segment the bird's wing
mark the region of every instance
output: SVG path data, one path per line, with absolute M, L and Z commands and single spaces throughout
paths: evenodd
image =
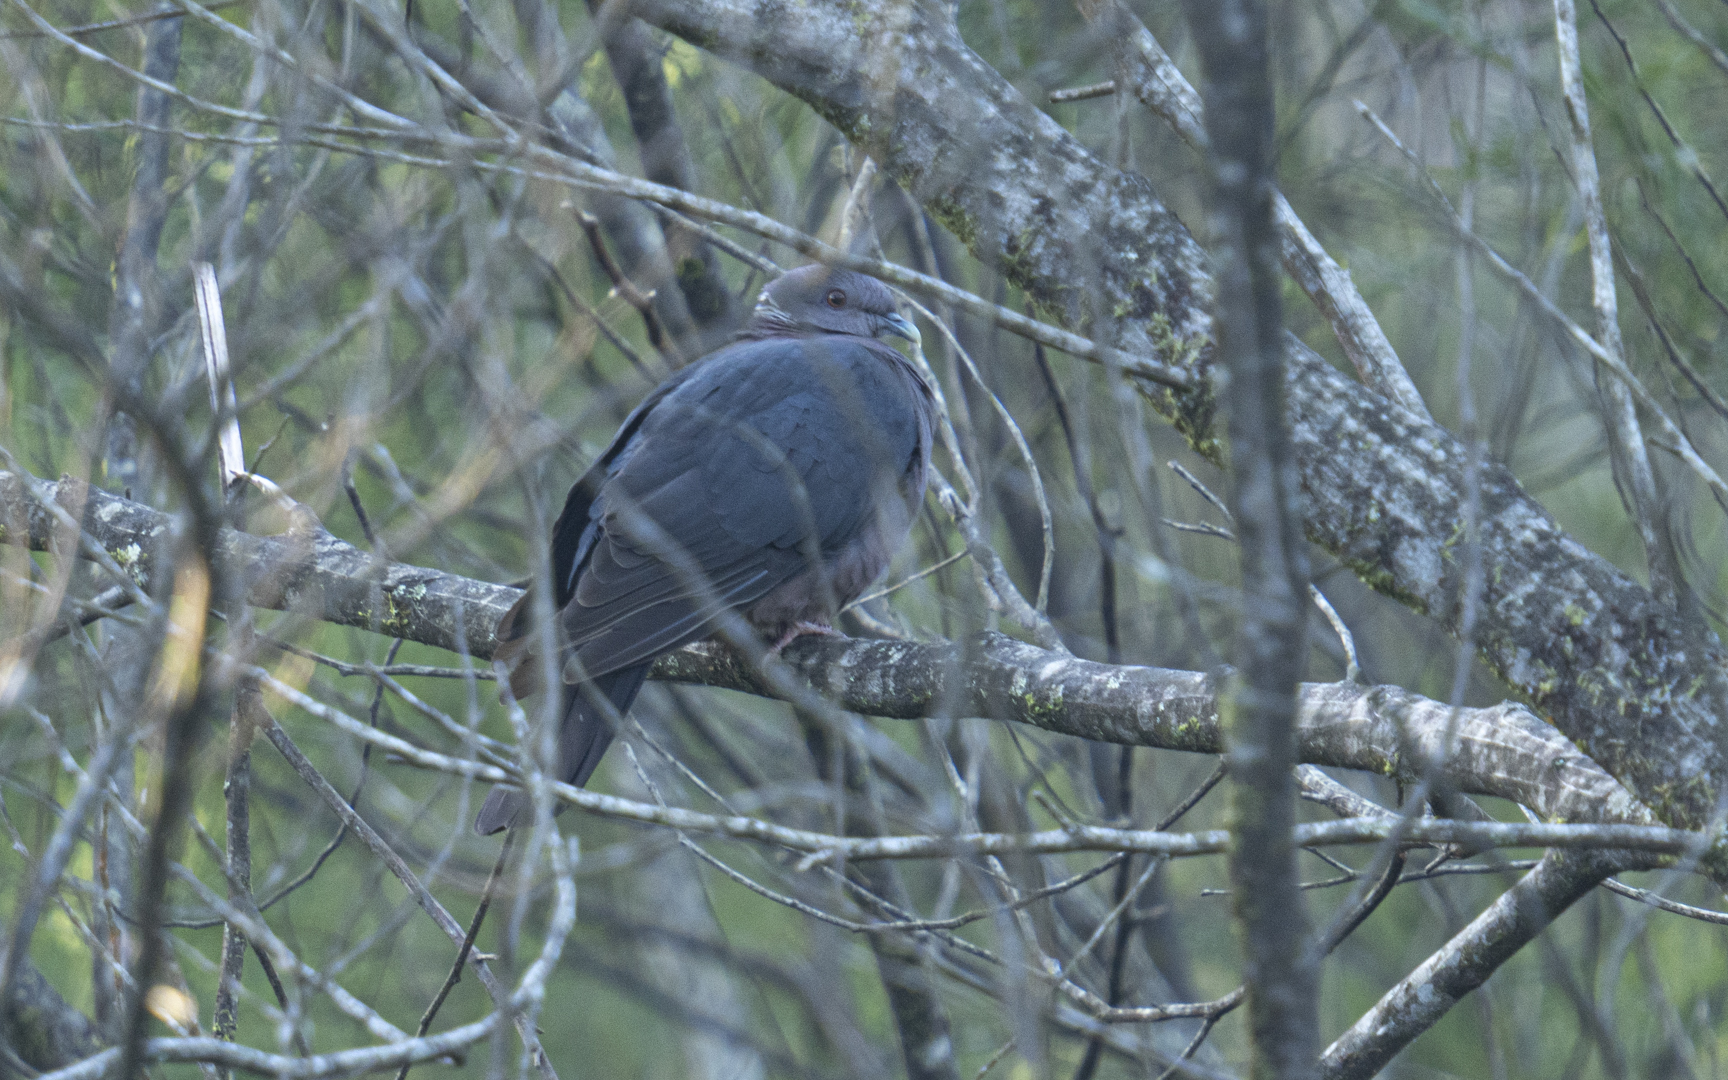
M 892 350 L 865 339 L 830 337 L 746 341 L 717 352 L 644 416 L 590 510 L 595 531 L 569 605 L 562 612 L 563 627 L 589 677 L 626 667 L 712 632 L 715 618 L 722 610 L 747 606 L 811 564 L 842 549 L 872 519 L 884 476 L 895 477 L 918 451 L 919 429 L 904 381 L 882 354 L 900 359 Z
M 644 419 L 662 399 L 697 369 L 692 365 L 661 384 L 633 409 L 602 453 L 569 490 L 564 507 L 554 525 L 551 538 L 551 572 L 554 595 L 553 610 L 564 608 L 573 595 L 577 575 L 597 534 L 592 517 L 593 504 L 607 477 L 617 470 Z M 532 609 L 534 589 L 532 583 L 499 620 L 494 634 L 500 643 L 496 659 L 514 663 L 525 655 L 527 648 L 527 615 Z M 526 668 L 521 668 L 525 676 L 533 674 Z M 538 683 L 536 675 L 526 685 Z

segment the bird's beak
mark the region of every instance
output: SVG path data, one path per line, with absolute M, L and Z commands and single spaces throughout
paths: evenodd
M 902 338 L 921 348 L 921 333 L 913 323 L 899 314 L 895 313 L 882 318 L 878 326 L 878 335 L 890 335 Z

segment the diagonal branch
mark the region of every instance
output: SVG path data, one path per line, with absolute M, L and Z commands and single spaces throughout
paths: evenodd
M 1624 367 L 1626 354 L 1619 324 L 1610 234 L 1606 220 L 1579 55 L 1575 8 L 1572 0 L 1554 0 L 1555 23 L 1561 82 L 1571 132 L 1572 170 L 1585 218 L 1592 279 L 1592 300 L 1596 316 L 1595 341 Z M 1627 505 L 1643 542 L 1653 590 L 1659 600 L 1670 606 L 1681 603 L 1685 589 L 1674 539 L 1663 515 L 1662 501 L 1631 391 L 1626 382 L 1597 371 L 1616 474 L 1625 491 Z
M 1421 417 L 1430 417 L 1426 406 L 1388 339 L 1347 272 L 1335 261 L 1307 228 L 1281 192 L 1274 192 L 1274 212 L 1280 234 L 1282 265 L 1327 319 L 1342 349 L 1363 382 Z M 1076 6 L 1092 24 L 1105 26 L 1111 35 L 1127 42 L 1129 88 L 1140 102 L 1165 120 L 1186 143 L 1202 152 L 1207 144 L 1202 100 L 1145 25 L 1119 0 L 1078 0 Z
M 255 722 L 272 744 L 325 803 L 391 871 L 445 934 L 462 949 L 466 948 L 466 932 L 425 887 L 401 858 L 314 768 L 265 709 L 258 698 L 242 699 L 256 711 Z M 532 1020 L 514 1007 L 507 990 L 491 970 L 484 957 L 469 952 L 467 959 L 473 965 L 482 984 L 500 1012 L 510 1013 L 534 1066 L 543 1080 L 557 1080 L 557 1073 L 541 1047 Z M 414 1059 L 404 1058 L 391 1064 L 405 1063 Z
M 1478 987 L 1504 962 L 1547 927 L 1560 913 L 1622 866 L 1613 852 L 1553 852 L 1445 945 L 1389 991 L 1321 1056 L 1321 1075 L 1327 1080 L 1365 1080 L 1378 1074 L 1399 1050 L 1430 1027 L 1467 993 Z

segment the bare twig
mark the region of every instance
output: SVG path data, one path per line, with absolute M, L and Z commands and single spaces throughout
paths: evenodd
M 1070 103 L 1110 96 L 1116 93 L 1117 87 L 1115 80 L 1106 80 L 1102 82 L 1078 87 L 1055 90 L 1050 92 L 1048 96 L 1051 103 Z
M 256 711 L 237 703 L 230 716 L 230 733 L 224 789 L 226 812 L 225 842 L 230 901 L 240 907 L 250 903 L 251 860 L 250 831 L 251 744 L 256 733 L 254 718 Z M 247 944 L 244 934 L 233 923 L 226 923 L 223 932 L 220 975 L 213 1013 L 212 1032 L 217 1038 L 232 1041 L 238 1028 L 238 994 Z M 249 683 L 240 690 L 240 694 L 256 696 L 258 692 L 256 685 Z
M 43 904 L 52 890 L 57 887 L 69 861 L 75 853 L 78 836 L 94 807 L 103 800 L 106 788 L 113 773 L 126 759 L 134 738 L 132 724 L 123 721 L 111 729 L 107 740 L 98 746 L 79 778 L 77 788 L 37 861 L 35 872 L 17 906 L 4 954 L 0 954 L 0 1001 L 6 1000 L 16 980 L 28 963 L 28 951 Z
M 275 1054 L 212 1038 L 151 1038 L 142 1045 L 139 1057 L 142 1062 L 202 1062 L 288 1080 L 320 1080 L 382 1070 L 401 1064 L 451 1057 L 492 1034 L 502 1015 L 495 1012 L 477 1021 L 439 1035 L 401 1041 L 384 1046 L 351 1049 L 305 1057 Z M 37 1080 L 106 1080 L 119 1075 L 120 1049 L 114 1047 L 66 1068 L 42 1074 Z
M 483 923 L 516 835 L 513 829 L 506 834 L 494 866 L 486 881 L 481 898 L 461 943 L 455 960 L 444 982 L 423 1013 L 416 1030 L 416 1037 L 424 1037 L 442 1005 L 457 983 L 472 951 L 474 942 Z M 396 1080 L 405 1080 L 413 1062 L 404 1062 L 397 1074 Z
M 1177 460 L 1168 461 L 1168 467 L 1185 481 L 1204 499 L 1224 516 L 1226 522 L 1234 523 L 1234 516 L 1225 502 L 1213 492 L 1188 469 Z
M 578 220 L 593 252 L 602 269 L 613 284 L 613 290 L 638 312 L 643 322 L 650 344 L 665 357 L 676 357 L 676 351 L 666 334 L 654 309 L 652 294 L 643 294 L 622 270 L 612 256 L 600 229 L 600 220 L 584 211 L 579 211 Z
M 1092 461 L 1088 444 L 1079 437 L 1064 394 L 1042 346 L 1034 345 L 1034 358 L 1048 392 L 1068 450 L 1076 491 L 1087 505 L 1100 555 L 1099 606 L 1108 662 L 1117 663 L 1121 660 L 1120 626 L 1117 611 L 1117 540 L 1123 530 L 1107 519 L 1092 480 Z
M 1013 442 L 1026 468 L 1035 502 L 1039 509 L 1042 546 L 1038 588 L 1032 607 L 1042 617 L 1046 612 L 1055 554 L 1055 546 L 1052 513 L 1035 456 L 1019 424 L 1005 404 L 984 379 L 981 371 L 946 321 L 909 297 L 908 302 L 939 329 L 953 355 L 958 357 L 977 386 L 989 399 Z M 956 459 L 967 466 L 963 479 L 975 495 L 968 508 L 970 515 L 977 512 L 977 485 L 971 474 L 971 465 L 956 453 Z M 1042 643 L 1046 634 L 1044 627 L 1035 621 L 1025 626 L 1039 634 Z M 992 578 L 993 589 L 1003 579 Z M 914 349 L 921 355 L 921 341 Z
M 1392 346 L 1345 269 L 1332 259 L 1295 213 L 1282 193 L 1274 193 L 1274 213 L 1281 236 L 1280 255 L 1286 269 L 1325 316 L 1345 353 L 1363 382 L 1417 415 L 1428 418 L 1427 408 Z M 1123 37 L 1133 58 L 1130 87 L 1140 102 L 1167 121 L 1179 136 L 1194 149 L 1204 152 L 1208 146 L 1202 100 L 1141 21 L 1119 0 L 1076 0 L 1076 6 L 1089 21 Z
M 1194 523 L 1177 521 L 1167 518 L 1161 518 L 1161 523 L 1175 530 L 1200 535 L 1208 536 L 1232 542 L 1237 540 L 1236 535 L 1228 529 L 1208 523 Z
M 1728 925 L 1728 912 L 1698 907 L 1669 900 L 1651 891 L 1626 885 L 1614 878 L 1609 878 L 1602 882 L 1604 887 L 1613 892 L 1661 910 L 1717 925 Z
M 1728 75 L 1728 55 L 1682 16 L 1670 0 L 1654 0 L 1657 6 L 1676 31 L 1693 43 L 1712 63 L 1726 75 Z
M 883 258 L 880 243 L 876 236 L 871 211 L 872 188 L 877 174 L 877 165 L 871 157 L 863 156 L 842 207 L 835 246 L 843 250 L 856 251 L 877 258 Z
M 1578 47 L 1574 0 L 1553 0 L 1561 82 L 1571 133 L 1572 172 L 1583 208 L 1589 247 L 1597 343 L 1616 362 L 1618 371 L 1626 371 L 1625 351 L 1619 326 L 1611 243 L 1603 205 Z M 1659 601 L 1671 607 L 1677 605 L 1685 588 L 1674 543 L 1662 514 L 1662 501 L 1646 447 L 1629 380 L 1610 379 L 1605 387 L 1607 422 L 1619 476 L 1629 492 L 1629 507 L 1645 548 L 1652 589 Z
M 70 37 L 80 37 L 117 29 L 135 27 L 167 18 L 179 17 L 179 9 L 165 9 L 120 19 L 62 28 L 58 31 Z M 0 33 L 0 40 L 19 40 L 50 36 L 44 31 L 16 31 Z M 206 6 L 210 10 L 220 10 L 240 5 L 247 0 L 213 0 Z
M 1319 608 L 1338 637 L 1346 657 L 1345 681 L 1354 683 L 1362 681 L 1362 672 L 1357 653 L 1354 638 L 1348 627 L 1330 602 L 1316 586 L 1310 583 L 1309 588 L 1314 605 Z
M 1442 190 L 1412 152 L 1372 109 L 1358 100 L 1355 105 L 1359 113 L 1367 120 L 1412 163 L 1460 236 L 1476 248 L 1491 268 L 1511 282 L 1529 298 L 1575 342 L 1627 387 L 1637 402 L 1658 425 L 1660 432 L 1656 437 L 1667 442 L 1675 453 L 1710 489 L 1719 499 L 1728 500 L 1728 483 L 1703 459 L 1690 439 L 1668 415 L 1661 403 L 1642 384 L 1617 353 L 1611 352 L 1567 315 L 1525 274 L 1513 266 L 1488 243 L 1466 225 Z
M 1619 47 L 1635 87 L 1674 147 L 1676 160 L 1688 170 L 1709 195 L 1724 217 L 1728 219 L 1728 203 L 1717 187 L 1696 150 L 1682 138 L 1665 112 L 1644 85 L 1628 42 L 1603 11 L 1597 0 L 1590 0 L 1593 11 Z M 1664 0 L 1657 0 L 1666 15 L 1673 11 L 1672 7 Z M 1683 21 L 1676 22 L 1677 12 L 1670 20 L 1679 28 Z
M 863 605 L 891 594 L 924 578 L 936 573 L 971 554 L 969 550 L 964 548 L 931 565 L 916 572 L 899 581 L 860 597 L 847 606 L 847 610 Z
M 348 825 L 374 855 L 380 858 L 432 919 L 458 945 L 466 938 L 466 932 L 435 899 L 401 858 L 356 812 L 303 755 L 260 703 L 259 725 L 271 742 L 301 777 L 336 815 Z M 531 1025 L 510 1007 L 505 989 L 481 957 L 470 954 L 469 958 L 497 1009 L 509 1012 L 537 1070 L 545 1080 L 554 1080 L 557 1074 L 539 1046 L 538 1038 Z M 288 688 L 270 678 L 269 682 L 278 693 Z

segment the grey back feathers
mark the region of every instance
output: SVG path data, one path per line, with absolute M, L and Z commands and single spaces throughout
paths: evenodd
M 656 656 L 712 634 L 722 613 L 739 611 L 767 642 L 778 645 L 806 628 L 821 628 L 880 576 L 905 538 L 923 498 L 936 414 L 931 392 L 909 361 L 877 336 L 918 337 L 885 286 L 861 274 L 815 266 L 792 271 L 766 286 L 740 339 L 690 365 L 656 388 L 628 418 L 608 448 L 571 490 L 552 536 L 552 569 L 561 653 L 554 661 L 565 689 L 556 776 L 570 783 L 585 784 L 613 736 L 611 717 L 626 712 Z M 534 692 L 544 680 L 541 658 L 533 656 L 526 595 L 498 624 L 499 658 L 514 667 L 509 685 L 519 697 Z M 512 825 L 525 805 L 519 792 L 499 787 L 491 793 L 475 825 L 483 835 Z

